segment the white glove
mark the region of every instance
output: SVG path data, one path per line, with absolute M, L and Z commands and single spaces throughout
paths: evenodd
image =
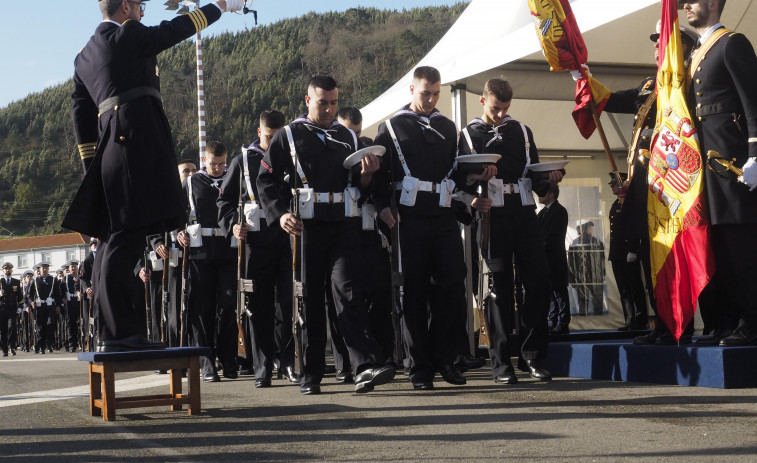
M 627 263 L 631 263 L 636 262 L 638 258 L 637 254 L 632 252 L 628 252 L 627 257 L 626 256 Z
M 581 74 L 580 70 L 570 70 L 570 73 L 574 80 L 575 81 L 577 81 L 583 78 L 582 74 Z M 584 69 L 585 69 L 587 77 L 593 75 L 590 73 L 588 65 L 584 64 L 580 66 Z
M 754 157 L 750 157 L 747 161 L 742 168 L 744 174 L 737 179 L 741 182 L 748 186 L 750 191 L 754 191 L 757 186 L 757 162 Z
M 245 1 L 243 0 L 226 0 L 226 11 L 229 12 L 234 12 L 239 11 L 243 9 L 245 5 Z
M 21 314 L 23 310 L 20 306 L 17 310 L 17 313 L 20 314 Z

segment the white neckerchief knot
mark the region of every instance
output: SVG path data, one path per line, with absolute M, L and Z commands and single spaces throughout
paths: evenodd
M 491 126 L 484 121 L 480 118 L 476 118 L 471 121 L 471 124 L 476 124 L 485 126 L 489 129 L 488 132 L 494 136 L 486 143 L 485 148 L 487 148 L 492 144 L 503 139 L 502 135 L 500 132 L 507 124 L 509 122 L 513 120 L 509 114 L 505 116 L 500 124 L 496 126 Z
M 430 125 L 431 120 L 437 117 L 444 117 L 438 109 L 434 108 L 434 110 L 427 116 L 420 115 L 410 109 L 409 103 L 394 115 L 395 116 L 401 115 L 414 117 L 418 123 L 420 125 L 425 129 L 429 130 L 439 136 L 441 139 L 446 140 L 446 137 L 439 132 Z
M 301 116 L 291 123 L 293 124 L 298 123 L 303 125 L 312 132 L 316 132 L 324 137 L 324 143 L 330 141 L 343 146 L 350 150 L 354 150 L 356 148 L 348 143 L 333 138 L 332 133 L 336 133 L 341 124 L 334 119 L 328 129 L 321 128 L 317 126 L 304 116 Z

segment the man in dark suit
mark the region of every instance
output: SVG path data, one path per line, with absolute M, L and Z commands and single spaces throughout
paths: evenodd
M 22 286 L 19 280 L 12 277 L 13 265 L 9 262 L 5 262 L 2 267 L 3 275 L 0 279 L 0 348 L 6 358 L 9 354 L 9 350 L 12 355 L 16 355 L 15 348 L 16 347 L 9 335 L 9 322 L 16 317 L 17 312 L 20 308 L 23 300 Z
M 567 276 L 568 272 L 567 256 L 565 246 L 565 240 L 568 222 L 568 212 L 558 201 L 559 193 L 559 185 L 550 182 L 546 195 L 539 197 L 539 202 L 545 205 L 537 215 L 546 253 L 550 271 L 550 278 L 552 285 L 552 293 L 548 318 L 549 333 L 556 335 L 569 333 L 569 325 L 571 320 Z
M 698 133 L 702 151 L 708 166 L 705 170 L 705 187 L 712 227 L 711 242 L 715 260 L 715 273 L 710 283 L 700 297 L 700 305 L 705 322 L 716 329 L 712 344 L 719 340 L 721 346 L 757 345 L 757 268 L 754 264 L 757 259 L 757 194 L 754 190 L 757 186 L 757 87 L 753 79 L 757 72 L 757 59 L 753 47 L 745 36 L 726 30 L 719 22 L 726 0 L 710 0 L 694 2 L 680 2 L 689 22 L 698 32 L 701 44 L 692 57 L 688 100 Z M 707 156 L 712 149 L 728 161 L 733 159 L 733 166 L 743 169 L 743 177 L 738 177 Z
M 180 227 L 185 221 L 182 195 L 175 165 L 175 148 L 160 96 L 157 54 L 187 38 L 219 19 L 224 10 L 240 10 L 245 3 L 241 0 L 221 0 L 152 27 L 141 25 L 145 2 L 134 0 L 100 0 L 99 4 L 103 17 L 93 36 L 76 58 L 72 112 L 75 132 L 86 175 L 63 222 L 64 227 L 101 239 L 94 270 L 95 303 L 98 317 L 98 351 L 111 351 L 161 347 L 161 343 L 149 341 L 141 335 L 140 324 L 132 312 L 132 271 L 142 251 L 146 235 Z

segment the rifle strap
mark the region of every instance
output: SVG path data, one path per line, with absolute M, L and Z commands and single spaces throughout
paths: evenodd
M 290 148 L 290 156 L 299 176 L 300 176 L 303 186 L 303 188 L 309 188 L 307 180 L 301 165 L 297 160 L 297 154 L 292 132 L 289 124 L 284 127 L 286 133 Z
M 248 194 L 251 201 L 257 201 L 254 194 L 254 190 L 252 189 L 250 172 L 249 169 L 249 165 L 248 154 L 246 153 L 242 153 L 243 157 L 243 170 L 245 182 Z

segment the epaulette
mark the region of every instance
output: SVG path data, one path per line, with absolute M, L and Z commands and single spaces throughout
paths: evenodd
M 85 143 L 77 145 L 79 151 L 80 157 L 82 160 L 91 158 L 95 156 L 96 147 L 96 143 Z

